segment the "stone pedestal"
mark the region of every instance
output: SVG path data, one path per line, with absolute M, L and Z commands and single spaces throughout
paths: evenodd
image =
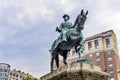
M 96 66 L 92 64 L 90 64 L 83 62 L 74 62 L 58 69 L 47 74 L 41 77 L 40 80 L 109 80 L 110 75 L 107 73 L 101 71 L 100 67 Z

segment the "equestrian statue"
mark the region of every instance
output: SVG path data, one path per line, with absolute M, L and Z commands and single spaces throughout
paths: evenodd
M 60 36 L 58 36 L 58 38 L 54 41 L 50 50 L 51 54 L 51 70 L 53 70 L 53 65 L 54 59 L 57 67 L 58 69 L 59 67 L 59 53 L 63 58 L 64 65 L 65 64 L 67 64 L 66 60 L 67 58 L 67 54 L 71 49 L 72 48 L 74 47 L 77 54 L 78 52 L 80 57 L 81 55 L 80 56 L 82 49 L 81 50 L 83 38 L 82 30 L 84 29 L 84 25 L 87 18 L 88 11 L 84 12 L 82 9 L 81 12 L 77 17 L 73 25 L 72 24 L 69 20 L 70 18 L 70 16 L 66 14 L 64 15 L 63 16 L 64 22 L 61 23 L 60 26 L 56 27 L 56 32 L 57 30 L 60 34 Z

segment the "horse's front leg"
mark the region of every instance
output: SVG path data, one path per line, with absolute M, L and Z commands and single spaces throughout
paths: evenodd
M 78 44 L 80 45 L 75 46 L 75 52 L 78 53 L 82 53 L 81 47 L 82 49 L 82 44 Z
M 83 48 L 82 50 L 83 45 L 82 44 L 83 38 L 80 38 L 80 40 L 79 44 L 75 46 L 75 50 L 77 54 L 78 52 L 79 56 L 79 59 L 82 60 L 83 59 L 81 55 L 82 52 L 83 54 Z
M 79 44 L 75 46 L 75 49 L 76 53 L 81 53 L 81 50 L 83 42 L 83 36 L 81 32 L 80 34 L 80 39 L 78 43 Z
M 81 55 L 82 52 L 83 54 L 82 45 L 78 45 L 80 46 L 75 46 L 75 50 L 77 54 L 78 52 L 79 56 L 79 60 L 82 60 L 83 59 Z

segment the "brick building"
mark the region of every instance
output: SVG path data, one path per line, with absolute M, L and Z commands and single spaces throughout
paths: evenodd
M 95 65 L 96 63 L 96 65 L 101 67 L 102 71 L 109 73 L 111 76 L 111 80 L 116 80 L 120 80 L 120 79 L 118 79 L 118 69 L 120 69 L 120 63 L 118 49 L 116 36 L 114 32 L 112 31 L 114 30 L 110 30 L 103 32 L 86 38 L 85 38 L 84 42 L 83 47 L 84 52 L 83 52 L 82 56 L 88 60 L 90 60 L 94 62 Z M 77 61 L 79 59 L 79 55 L 76 53 L 75 52 L 73 48 L 68 55 L 68 63 L 70 63 L 74 61 Z M 60 59 L 60 65 L 63 66 L 62 59 L 60 56 L 61 61 Z

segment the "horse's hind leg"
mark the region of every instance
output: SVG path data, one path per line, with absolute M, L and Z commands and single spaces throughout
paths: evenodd
M 55 59 L 56 65 L 58 69 L 59 67 L 59 58 L 58 54 L 56 54 Z
M 54 58 L 52 56 L 51 63 L 51 71 L 53 71 L 53 66 Z

